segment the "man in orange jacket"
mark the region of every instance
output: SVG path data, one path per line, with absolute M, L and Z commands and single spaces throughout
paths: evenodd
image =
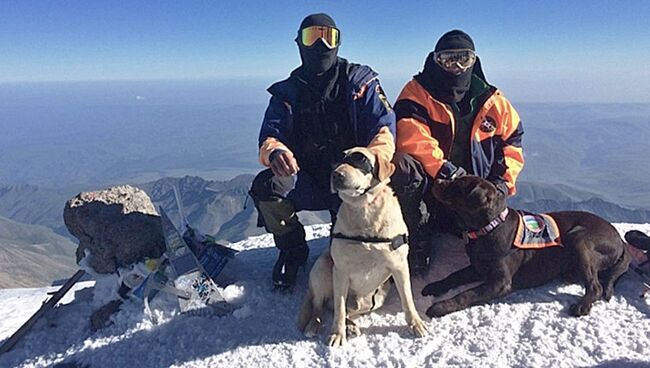
M 432 239 L 436 234 L 443 233 L 459 234 L 467 229 L 460 228 L 451 213 L 445 213 L 435 202 L 430 191 L 433 178 L 453 179 L 468 173 L 488 179 L 505 195 L 513 195 L 516 191 L 515 182 L 524 164 L 521 142 L 523 130 L 518 114 L 498 89 L 487 83 L 471 37 L 461 30 L 452 30 L 443 35 L 427 58 L 423 70 L 407 83 L 399 96 L 394 108 L 397 118 L 396 155 L 395 159 L 397 170 L 392 179 L 394 188 L 399 198 L 409 230 L 411 251 L 409 258 L 412 273 L 423 274 L 428 271 Z

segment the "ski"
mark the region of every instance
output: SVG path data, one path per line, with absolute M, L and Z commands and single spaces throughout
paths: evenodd
M 231 305 L 227 303 L 214 279 L 224 268 L 229 258 L 234 257 L 236 251 L 216 243 L 211 237 L 204 236 L 190 227 L 183 218 L 187 230 L 183 235 L 177 230 L 164 210 L 160 208 L 162 230 L 167 248 L 164 256 L 171 267 L 171 278 L 176 288 L 189 291 L 189 298 L 179 300 L 181 313 L 197 308 L 208 306 L 213 309 L 216 315 L 225 315 L 230 313 L 234 310 Z
M 72 277 L 67 280 L 65 284 L 58 289 L 59 290 L 52 294 L 50 298 L 44 301 L 40 309 L 30 317 L 30 319 L 21 326 L 0 348 L 0 355 L 11 350 L 16 344 L 31 328 L 37 321 L 56 306 L 56 305 L 66 294 L 80 279 L 85 274 L 85 270 L 78 270 Z

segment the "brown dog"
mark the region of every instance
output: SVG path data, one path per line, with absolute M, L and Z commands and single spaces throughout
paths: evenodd
M 440 281 L 429 284 L 422 291 L 423 295 L 439 296 L 456 287 L 474 282 L 484 281 L 479 286 L 463 292 L 453 298 L 433 304 L 426 312 L 429 317 L 440 316 L 507 295 L 514 290 L 539 286 L 563 275 L 568 281 L 580 281 L 586 288 L 585 295 L 575 304 L 570 306 L 570 314 L 576 316 L 585 315 L 590 312 L 593 302 L 602 298 L 607 301 L 611 298 L 615 282 L 628 268 L 630 257 L 616 229 L 604 219 L 587 212 L 571 211 L 549 213 L 556 223 L 561 246 L 535 249 L 519 249 L 513 245 L 519 227 L 520 217 L 515 210 L 507 209 L 506 200 L 491 182 L 475 176 L 465 176 L 452 181 L 437 179 L 433 189 L 434 196 L 457 215 L 459 224 L 471 235 L 465 248 L 472 264 Z

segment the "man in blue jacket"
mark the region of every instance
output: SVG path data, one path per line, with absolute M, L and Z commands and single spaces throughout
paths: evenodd
M 334 222 L 340 199 L 330 191 L 330 175 L 334 165 L 342 159 L 344 150 L 357 146 L 366 146 L 380 159 L 390 161 L 394 153 L 395 116 L 379 84 L 376 73 L 368 66 L 351 63 L 337 56 L 342 36 L 331 16 L 321 13 L 307 16 L 302 22 L 295 40 L 299 48 L 302 64 L 290 74 L 288 79 L 273 84 L 268 90 L 272 96 L 264 117 L 259 137 L 259 161 L 268 168 L 257 175 L 253 182 L 250 194 L 259 213 L 258 224 L 271 233 L 280 252 L 272 273 L 273 284 L 281 289 L 294 287 L 298 269 L 306 263 L 309 251 L 306 243 L 304 230 L 295 213 L 302 210 L 329 210 Z

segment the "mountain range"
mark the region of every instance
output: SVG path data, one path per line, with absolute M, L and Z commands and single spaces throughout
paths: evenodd
M 51 191 L 32 186 L 12 186 L 0 187 L 0 217 L 0 241 L 0 287 L 42 286 L 54 279 L 68 276 L 75 269 L 74 256 L 76 240 L 71 238 L 62 222 L 62 211 L 64 202 L 75 194 L 63 199 L 63 192 Z M 235 242 L 266 232 L 263 228 L 257 227 L 257 213 L 247 194 L 253 175 L 244 174 L 227 181 L 207 180 L 194 176 L 179 178 L 165 178 L 140 185 L 150 196 L 155 205 L 164 209 L 178 227 L 181 222 L 173 187 L 178 189 L 184 213 L 190 225 L 205 233 L 213 235 L 219 239 Z M 582 210 L 596 213 L 612 222 L 650 223 L 650 210 L 626 208 L 607 201 L 592 193 L 567 186 L 522 181 L 518 186 L 518 195 L 509 199 L 509 206 L 533 212 L 546 212 L 562 210 Z M 298 215 L 305 225 L 330 222 L 328 212 L 303 212 Z M 63 229 L 68 237 L 60 235 Z M 39 202 L 38 198 L 44 198 L 43 202 Z
M 74 188 L 78 191 L 126 183 L 142 184 L 166 177 L 197 176 L 211 180 L 227 180 L 245 172 L 251 174 L 259 170 L 256 140 L 265 106 L 257 104 L 210 104 L 185 101 L 160 105 L 145 99 L 114 105 L 107 101 L 83 103 L 83 95 L 74 104 L 32 100 L 33 105 L 15 105 L 1 106 L 0 129 L 0 183 L 37 185 L 42 188 Z M 524 126 L 523 144 L 526 164 L 519 180 L 564 185 L 595 193 L 606 201 L 633 208 L 650 208 L 650 157 L 645 150 L 650 137 L 650 104 L 602 104 L 514 103 Z M 61 96 L 70 91 L 61 89 Z
M 0 288 L 43 286 L 55 280 L 71 275 L 76 268 L 75 259 L 76 240 L 67 231 L 63 222 L 62 212 L 65 202 L 77 194 L 25 185 L 0 186 L 0 221 Z M 183 207 L 183 212 L 191 225 L 204 233 L 214 235 L 220 239 L 234 242 L 265 233 L 264 229 L 256 226 L 257 213 L 247 193 L 254 176 L 244 174 L 227 181 L 211 181 L 197 177 L 165 178 L 137 186 L 147 192 L 156 206 L 164 208 L 176 226 L 180 227 L 181 221 L 174 194 L 174 186 L 178 189 Z M 329 222 L 329 215 L 325 212 L 306 212 L 299 215 L 305 225 Z
M 0 288 L 19 287 L 34 287 L 48 285 L 54 280 L 70 277 L 78 267 L 75 262 L 75 256 L 76 244 L 69 239 L 57 234 L 51 229 L 43 226 L 20 223 L 0 216 Z

